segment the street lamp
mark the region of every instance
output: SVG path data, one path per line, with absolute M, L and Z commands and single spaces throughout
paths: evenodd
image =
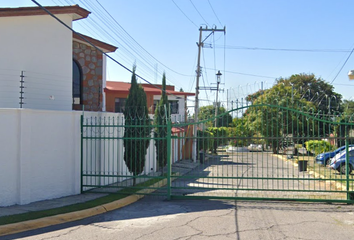
M 222 80 L 220 80 L 222 73 L 221 74 L 220 69 L 216 75 L 217 77 L 217 84 L 216 99 L 215 114 L 215 127 L 217 127 L 217 121 L 218 105 L 218 96 L 220 81 Z
M 348 73 L 349 80 L 354 80 L 354 70 L 350 70 Z

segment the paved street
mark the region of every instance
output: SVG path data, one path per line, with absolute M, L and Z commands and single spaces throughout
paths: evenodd
M 211 158 L 194 170 L 173 183 L 174 188 L 171 193 L 175 195 L 194 196 L 212 196 L 235 197 L 262 198 L 301 199 L 346 199 L 346 193 L 335 193 L 336 189 L 332 187 L 325 181 L 316 179 L 307 172 L 299 172 L 298 167 L 294 166 L 292 161 L 282 160 L 270 153 L 264 152 L 238 152 L 234 153 L 227 153 Z
M 152 197 L 147 197 L 131 205 L 105 214 L 80 221 L 14 235 L 2 237 L 3 240 L 14 239 L 42 240 L 47 239 L 59 240 L 70 239 L 75 240 L 114 239 L 135 240 L 139 239 L 154 240 L 166 240 L 170 239 L 191 240 L 211 239 L 212 240 L 245 239 L 253 240 L 257 239 L 272 240 L 284 239 L 291 240 L 299 239 L 314 240 L 352 239 L 354 235 L 354 210 L 353 206 L 341 204 L 324 204 L 284 202 L 261 202 L 194 200 L 180 200 L 166 201 L 160 198 Z
M 352 239 L 354 235 L 354 206 L 343 204 L 306 203 L 290 202 L 243 201 L 211 200 L 174 200 L 168 201 L 161 197 L 148 196 L 132 205 L 107 213 L 83 220 L 0 238 L 1 239 L 27 239 L 31 240 L 52 239 L 58 240 L 63 239 L 84 240 L 103 239 L 133 239 L 161 240 L 174 239 L 184 240 L 217 239 L 266 239 L 285 239 L 289 240 L 296 239 L 316 240 L 335 239 Z M 287 162 L 263 153 L 225 155 L 221 158 L 214 158 L 190 172 L 188 176 L 197 176 L 201 177 L 187 180 L 181 179 L 173 183 L 174 187 L 189 186 L 209 187 L 221 186 L 222 190 L 194 189 L 174 189 L 175 194 L 193 195 L 228 194 L 238 195 L 248 191 L 235 190 L 229 190 L 236 187 L 249 187 L 253 188 L 264 185 L 264 180 L 256 180 L 251 178 L 257 176 L 277 177 L 281 176 L 310 178 L 307 173 L 299 173 L 295 167 Z M 277 188 L 287 186 L 292 188 L 299 187 L 308 187 L 314 181 L 292 181 L 279 185 L 279 181 L 267 180 L 268 184 L 263 187 Z M 208 176 L 231 176 L 242 176 L 246 179 L 231 179 L 201 178 Z

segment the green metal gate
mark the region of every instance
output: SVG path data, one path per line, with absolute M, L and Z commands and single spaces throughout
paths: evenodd
M 180 176 L 172 183 L 171 198 L 200 198 L 262 200 L 284 200 L 307 201 L 336 202 L 354 202 L 354 184 L 351 172 L 353 168 L 347 159 L 336 171 L 316 162 L 316 156 L 322 152 L 331 151 L 340 146 L 346 146 L 346 157 L 354 155 L 354 149 L 348 147 L 353 143 L 354 132 L 352 123 L 336 122 L 337 119 L 344 119 L 339 116 L 316 113 L 311 109 L 302 109 L 301 111 L 276 105 L 261 104 L 241 107 L 212 119 L 207 119 L 196 124 L 198 128 L 198 139 L 199 167 L 184 176 Z M 231 125 L 231 114 L 235 119 Z M 174 126 L 181 126 L 184 124 L 174 124 Z M 212 128 L 215 124 L 219 128 Z
M 142 138 L 138 133 L 128 139 L 123 136 L 125 125 L 122 116 L 102 117 L 82 117 L 82 135 L 81 140 L 82 174 L 81 182 L 82 192 L 114 192 L 124 194 L 153 194 L 165 196 L 169 199 L 197 198 L 261 200 L 286 200 L 354 203 L 354 184 L 351 165 L 347 159 L 340 168 L 341 173 L 316 162 L 316 157 L 319 153 L 346 145 L 347 158 L 352 154 L 350 145 L 354 143 L 354 125 L 340 116 L 317 113 L 313 109 L 304 107 L 300 110 L 275 105 L 261 104 L 240 107 L 215 118 L 202 120 L 197 123 L 176 121 L 170 120 L 166 126 L 144 126 L 152 131 L 149 138 Z M 131 173 L 123 159 L 124 151 L 123 140 L 139 141 L 150 140 L 144 170 L 136 175 Z M 154 145 L 157 140 L 167 141 L 166 155 L 169 161 L 166 166 L 158 166 L 156 159 L 156 149 Z M 180 174 L 172 169 L 183 158 L 184 163 L 198 165 L 189 172 Z M 161 139 L 157 138 L 153 132 L 158 127 L 166 129 L 168 137 Z M 198 128 L 198 137 L 190 135 L 192 128 Z M 181 129 L 180 134 L 175 134 L 174 129 Z M 174 160 L 175 155 L 180 157 Z

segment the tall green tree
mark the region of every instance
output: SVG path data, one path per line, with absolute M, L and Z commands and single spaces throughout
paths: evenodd
M 214 124 L 215 112 L 215 108 L 213 105 L 210 105 L 206 106 L 200 107 L 198 115 L 198 119 L 201 121 L 202 120 L 208 120 L 210 119 L 211 120 L 205 123 L 206 127 L 211 127 L 215 126 Z M 217 123 L 217 127 L 229 127 L 230 124 L 232 124 L 232 116 L 228 113 L 224 107 L 218 107 L 218 114 Z
M 124 140 L 123 142 L 125 151 L 124 152 L 124 160 L 129 170 L 134 176 L 133 181 L 134 186 L 136 182 L 136 176 L 142 173 L 145 165 L 145 158 L 149 144 L 150 140 L 151 126 L 150 120 L 148 114 L 147 102 L 146 95 L 141 85 L 138 85 L 135 72 L 137 67 L 134 65 L 131 80 L 131 87 L 129 90 L 129 94 L 126 101 L 124 112 L 125 123 L 124 136 Z
M 277 153 L 282 144 L 286 141 L 289 136 L 314 136 L 315 132 L 319 128 L 312 124 L 308 124 L 309 120 L 300 114 L 301 111 L 307 112 L 315 108 L 314 104 L 308 101 L 298 92 L 293 91 L 292 86 L 278 83 L 253 100 L 253 105 L 246 112 L 245 116 L 249 125 L 250 130 L 255 134 L 259 133 L 262 136 L 267 140 L 267 143 L 271 145 L 274 153 Z M 255 105 L 261 105 L 266 103 L 266 106 L 260 106 L 256 107 Z M 295 112 L 291 109 L 298 109 L 300 112 Z
M 168 97 L 166 93 L 166 77 L 164 72 L 162 80 L 162 91 L 161 98 L 157 106 L 156 106 L 154 119 L 155 131 L 154 135 L 155 137 L 156 154 L 158 166 L 158 170 L 160 168 L 163 174 L 163 168 L 166 166 L 167 162 L 167 123 L 170 119 L 170 111 L 168 101 Z
M 306 112 L 314 117 L 318 119 L 332 120 L 334 115 L 343 112 L 341 101 L 342 96 L 334 91 L 334 87 L 320 78 L 316 78 L 314 74 L 295 74 L 287 78 L 280 78 L 276 80 L 276 84 L 271 88 L 263 91 L 259 91 L 246 98 L 254 104 L 260 104 L 262 103 L 294 109 L 302 112 Z M 276 108 L 264 108 L 263 111 L 255 112 L 250 109 L 249 114 L 249 120 L 254 121 L 252 126 L 263 127 L 266 132 L 266 136 L 281 137 L 286 135 L 327 137 L 334 131 L 334 127 L 326 125 L 324 122 L 310 118 L 308 119 L 296 114 L 292 111 L 284 110 L 280 110 Z M 278 146 L 272 146 L 276 148 Z

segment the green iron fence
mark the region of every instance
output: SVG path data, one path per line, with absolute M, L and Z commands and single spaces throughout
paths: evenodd
M 166 174 L 162 175 L 156 163 L 156 153 L 154 145 L 154 141 L 158 139 L 153 134 L 153 129 L 161 126 L 153 126 L 150 119 L 132 119 L 126 126 L 123 114 L 110 114 L 110 116 L 82 116 L 81 121 L 81 154 L 82 160 L 81 169 L 81 191 L 117 193 L 124 194 L 147 194 L 164 187 L 167 181 Z
M 276 105 L 261 104 L 257 105 L 243 106 L 210 119 L 201 119 L 198 123 L 170 121 L 164 126 L 142 125 L 142 129 L 150 131 L 149 137 L 142 137 L 141 132 L 136 131 L 128 137 L 124 135 L 125 128 L 137 128 L 137 125 L 125 125 L 124 116 L 100 117 L 82 117 L 82 191 L 103 192 L 115 192 L 127 194 L 138 191 L 138 194 L 155 194 L 177 199 L 186 198 L 209 198 L 263 200 L 285 200 L 335 202 L 353 202 L 354 183 L 351 165 L 348 160 L 336 171 L 316 162 L 316 157 L 319 153 L 332 150 L 345 145 L 348 159 L 354 152 L 350 145 L 354 143 L 354 125 L 343 116 L 320 114 L 309 108 L 289 108 Z M 124 141 L 129 141 L 131 145 L 140 146 L 148 143 L 144 167 L 134 173 L 134 168 L 124 161 Z M 155 142 L 158 140 L 166 141 L 167 145 L 166 155 L 168 160 L 166 166 L 158 166 Z M 182 161 L 187 164 L 198 163 L 197 167 L 181 174 L 172 167 Z M 168 136 L 160 139 L 154 133 L 157 128 L 165 128 Z M 199 128 L 197 138 L 190 135 L 195 127 Z M 137 156 L 133 148 L 129 148 L 129 156 Z
M 261 104 L 257 105 L 244 106 L 219 116 L 215 119 L 207 119 L 199 122 L 198 148 L 201 158 L 199 167 L 184 176 L 180 176 L 173 182 L 171 192 L 172 198 L 211 198 L 257 200 L 261 199 L 280 200 L 339 202 L 353 202 L 353 193 L 354 185 L 351 165 L 347 159 L 336 171 L 316 162 L 316 156 L 320 153 L 333 150 L 341 146 L 347 146 L 347 152 L 346 157 L 354 155 L 354 149 L 348 146 L 354 143 L 354 135 L 353 124 L 345 122 L 343 116 L 320 114 L 304 108 L 297 110 L 276 105 Z M 232 118 L 228 115 L 239 116 L 230 122 Z M 213 126 L 217 120 L 218 128 L 213 128 Z

